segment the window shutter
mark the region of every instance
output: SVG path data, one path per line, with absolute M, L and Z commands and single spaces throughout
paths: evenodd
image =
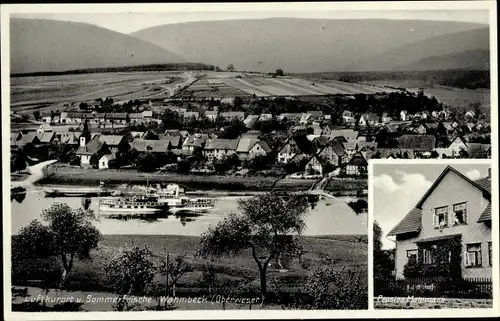
M 433 217 L 434 222 L 434 226 L 435 228 L 439 226 L 438 219 L 437 220 L 438 215 L 437 217 L 436 212 L 434 212 Z
M 465 251 L 464 254 L 464 258 L 465 262 L 464 263 L 466 267 L 469 266 L 470 262 L 469 264 L 469 253 Z
M 449 207 L 446 207 L 445 218 L 445 222 L 446 222 L 445 226 L 448 227 L 449 225 L 449 216 L 450 214 Z
M 463 213 L 463 222 L 466 223 L 467 223 L 467 208 L 464 208 Z

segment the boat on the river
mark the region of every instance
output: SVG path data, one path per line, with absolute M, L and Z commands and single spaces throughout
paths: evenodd
M 107 196 L 111 195 L 111 191 L 100 187 L 72 187 L 68 188 L 64 187 L 56 188 L 44 188 L 45 197 L 90 197 Z
M 99 198 L 98 205 L 98 210 L 99 216 L 118 217 L 116 218 L 125 217 L 148 217 L 164 213 L 169 207 L 159 202 L 157 196 L 143 195 L 135 195 L 137 196 L 107 197 Z
M 147 195 L 157 197 L 158 203 L 164 206 L 168 206 L 168 211 L 175 214 L 184 213 L 196 213 L 205 212 L 213 208 L 215 204 L 215 199 L 203 197 L 192 198 L 187 196 L 184 189 L 177 184 L 168 184 L 165 188 L 157 184 L 156 187 L 149 186 L 127 186 L 123 185 L 117 188 L 117 190 L 111 194 L 116 196 L 121 195 Z
M 153 195 L 157 196 L 159 203 L 163 204 L 167 204 L 170 212 L 175 213 L 184 213 L 205 212 L 213 208 L 215 204 L 215 200 L 212 198 L 201 197 L 195 198 L 191 198 L 186 195 L 184 189 L 177 184 L 168 184 L 164 189 L 159 186 L 154 190 Z

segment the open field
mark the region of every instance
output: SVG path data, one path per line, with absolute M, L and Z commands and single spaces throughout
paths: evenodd
M 177 295 L 182 296 L 191 295 L 201 295 L 200 291 L 207 290 L 200 287 L 201 269 L 206 262 L 200 258 L 195 258 L 194 253 L 200 241 L 199 237 L 161 235 L 152 236 L 148 235 L 105 235 L 99 244 L 99 248 L 92 253 L 92 260 L 84 261 L 76 261 L 72 271 L 67 280 L 66 291 L 105 292 L 112 291 L 104 268 L 107 262 L 126 244 L 145 244 L 151 249 L 158 261 L 164 260 L 167 252 L 171 258 L 178 254 L 185 253 L 189 262 L 193 265 L 194 271 L 187 274 L 180 279 L 178 285 Z M 334 264 L 332 268 L 338 270 L 345 266 L 349 270 L 359 273 L 362 286 L 367 289 L 367 235 L 356 236 L 347 234 L 347 236 L 323 237 L 302 237 L 306 253 L 303 258 L 303 262 L 307 261 L 310 270 L 321 264 L 321 260 L 327 256 L 333 259 Z M 233 257 L 224 257 L 212 263 L 219 278 L 252 283 L 258 288 L 258 270 L 249 251 L 245 251 Z M 292 290 L 302 285 L 309 272 L 296 260 L 290 264 L 287 272 L 280 272 L 274 266 L 270 266 L 268 274 L 269 285 L 270 290 L 279 283 L 279 288 L 283 290 Z M 164 275 L 156 274 L 154 283 L 164 289 Z M 14 281 L 14 285 L 29 285 L 29 283 L 21 284 Z
M 132 99 L 162 98 L 170 97 L 175 86 L 182 83 L 181 72 L 174 71 L 166 72 L 134 72 L 100 73 L 28 77 L 11 77 L 11 107 L 13 111 L 24 111 L 37 109 L 41 107 L 60 106 L 64 104 L 78 103 L 84 101 L 92 101 L 101 97 L 111 97 L 116 101 L 124 101 Z
M 259 97 L 278 96 L 300 96 L 333 95 L 337 94 L 346 95 L 351 95 L 359 93 L 370 94 L 384 92 L 392 92 L 397 90 L 370 85 L 365 85 L 329 80 L 306 80 L 297 78 L 283 77 L 275 78 L 260 76 L 221 77 L 216 78 L 211 75 L 207 75 L 207 77 L 194 83 L 187 90 L 195 96 L 207 97 L 216 96 L 225 97 L 255 95 Z

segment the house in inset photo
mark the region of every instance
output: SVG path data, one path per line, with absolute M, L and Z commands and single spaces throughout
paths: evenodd
M 491 169 L 489 164 L 463 164 L 459 165 L 433 164 L 417 164 L 399 165 L 374 164 L 373 183 L 374 213 L 375 228 L 380 236 L 380 247 L 374 247 L 374 270 L 379 269 L 375 274 L 375 304 L 379 303 L 381 308 L 387 307 L 376 297 L 438 297 L 452 299 L 489 299 L 492 294 L 492 277 L 491 190 Z M 387 257 L 382 253 L 390 249 L 394 249 L 394 257 Z M 429 308 L 423 304 L 420 308 Z

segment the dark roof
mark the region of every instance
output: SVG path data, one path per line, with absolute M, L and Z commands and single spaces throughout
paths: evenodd
M 116 146 L 120 144 L 120 143 L 124 138 L 124 136 L 120 135 L 101 135 L 103 134 L 96 136 L 99 141 L 104 142 L 109 146 Z
M 441 235 L 433 237 L 430 237 L 425 239 L 421 239 L 415 242 L 416 243 L 420 243 L 433 242 L 437 241 L 444 240 L 461 237 L 461 234 L 454 234 L 450 235 Z
M 306 112 L 308 113 L 306 114 L 309 114 L 314 117 L 319 117 L 323 116 L 323 112 L 322 111 L 310 110 Z
M 157 140 L 152 140 L 136 139 L 132 142 L 131 147 L 139 152 L 155 152 L 157 153 L 166 152 L 169 147 L 170 145 L 171 147 L 171 142 L 169 138 L 165 139 Z
M 409 149 L 425 151 L 430 151 L 434 149 L 436 144 L 436 140 L 435 136 L 431 135 L 403 135 L 397 139 L 398 141 L 398 147 L 404 149 Z
M 368 164 L 365 158 L 362 154 L 358 153 L 354 154 L 351 159 L 348 163 L 348 165 L 363 166 L 367 166 Z
M 480 216 L 477 222 L 480 222 L 491 221 L 491 203 L 490 203 L 483 212 Z
M 290 147 L 288 152 L 296 154 L 303 153 L 309 154 L 311 151 L 311 147 L 312 147 L 311 143 L 307 138 L 306 136 L 297 136 L 287 139 L 284 144 L 279 150 L 281 153 L 283 149 L 289 145 Z
M 93 155 L 97 153 L 101 148 L 106 147 L 107 147 L 105 142 L 102 142 L 96 139 L 93 139 L 88 143 L 84 146 L 79 146 L 79 147 L 76 152 L 77 155 Z
M 487 190 L 490 194 L 491 192 L 491 178 L 487 177 L 485 177 L 474 181 L 474 182 L 480 186 L 485 190 Z
M 238 142 L 238 143 L 236 151 L 239 152 L 249 152 L 253 147 L 257 143 L 261 145 L 262 149 L 267 153 L 271 152 L 271 150 L 267 143 L 256 138 L 241 138 Z
M 414 208 L 388 233 L 388 236 L 415 232 L 419 232 L 421 228 L 421 216 L 422 212 L 419 208 Z
M 183 145 L 185 146 L 202 147 L 206 144 L 205 143 L 208 138 L 208 134 L 195 134 L 186 138 L 186 139 Z

